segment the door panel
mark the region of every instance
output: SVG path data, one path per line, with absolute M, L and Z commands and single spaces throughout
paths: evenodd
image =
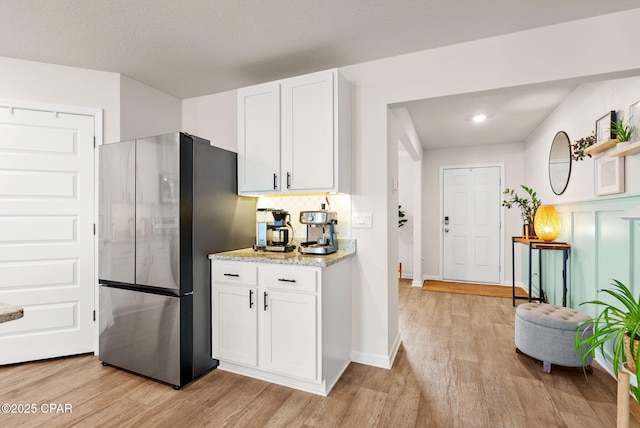
M 335 187 L 334 178 L 335 159 L 334 154 L 334 92 L 333 73 L 327 72 L 287 80 L 283 85 L 283 145 L 285 170 L 289 177 L 282 177 L 285 186 L 291 190 L 329 189 Z
M 174 133 L 155 137 L 136 140 L 136 232 L 136 284 L 165 288 L 175 290 L 179 289 L 179 255 L 180 151 L 179 133 Z
M 213 357 L 257 367 L 258 359 L 258 320 L 257 316 L 258 298 L 256 287 L 244 287 L 215 284 L 213 291 Z
M 279 177 L 281 148 L 280 143 L 281 136 L 280 127 L 280 83 L 269 83 L 263 85 L 240 89 L 238 95 L 238 190 L 249 192 L 268 192 L 280 189 L 281 177 Z
M 444 233 L 443 244 L 443 279 L 447 280 L 492 283 L 500 283 L 500 167 L 478 167 L 473 168 L 445 169 L 443 175 L 443 226 Z
M 100 145 L 99 198 L 99 220 L 98 224 L 99 264 L 99 280 L 104 281 L 111 281 L 131 284 L 135 282 L 135 141 Z
M 264 341 L 264 352 L 261 356 L 261 362 L 264 368 L 276 372 L 316 381 L 317 373 L 317 320 L 316 295 L 277 291 L 269 289 L 264 297 L 263 306 L 267 308 L 262 312 L 264 319 L 264 329 L 261 333 Z M 297 320 L 293 324 L 291 320 Z
M 94 351 L 94 323 L 93 319 L 95 271 L 93 223 L 94 215 L 94 118 L 89 116 L 11 108 L 0 108 L 0 301 L 24 307 L 24 318 L 0 324 L 0 365 Z

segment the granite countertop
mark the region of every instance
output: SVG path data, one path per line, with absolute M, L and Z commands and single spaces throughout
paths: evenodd
M 339 244 L 339 249 L 334 253 L 326 255 L 320 255 L 302 254 L 298 252 L 297 248 L 293 251 L 285 253 L 259 251 L 255 251 L 251 248 L 242 249 L 212 254 L 209 254 L 209 259 L 248 262 L 267 263 L 304 266 L 319 267 L 324 267 L 329 266 L 356 253 L 355 241 Z
M 15 306 L 0 302 L 0 323 L 2 323 L 18 319 L 23 317 L 24 313 L 23 309 Z

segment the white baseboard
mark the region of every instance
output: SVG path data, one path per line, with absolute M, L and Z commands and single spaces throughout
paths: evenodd
M 422 287 L 423 283 L 423 281 L 412 281 L 412 284 L 410 284 L 414 287 Z
M 373 354 L 364 352 L 354 351 L 351 352 L 351 361 L 353 362 L 367 365 L 387 369 L 391 369 L 401 343 L 400 335 L 398 334 L 390 351 L 389 355 Z
M 423 280 L 441 280 L 443 279 L 439 276 L 431 275 L 423 275 Z
M 331 387 L 327 387 L 324 380 L 321 382 L 308 381 L 275 373 L 264 371 L 256 368 L 230 362 L 220 361 L 220 365 L 216 369 L 242 375 L 292 388 L 326 397 L 335 382 L 332 383 Z

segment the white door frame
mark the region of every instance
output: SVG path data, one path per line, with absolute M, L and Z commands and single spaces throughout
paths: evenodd
M 439 213 L 438 222 L 440 222 L 439 235 L 439 257 L 440 261 L 439 266 L 439 279 L 443 280 L 444 264 L 444 228 L 442 222 L 444 214 L 444 171 L 450 169 L 459 169 L 478 168 L 495 167 L 499 167 L 500 183 L 500 194 L 503 193 L 505 180 L 505 164 L 501 162 L 499 163 L 471 164 L 457 165 L 440 166 L 439 171 Z M 504 286 L 504 254 L 505 248 L 504 241 L 505 237 L 504 222 L 504 210 L 500 208 L 500 236 L 499 240 L 500 244 L 499 253 L 499 284 Z
M 98 177 L 99 155 L 99 150 L 96 148 L 103 143 L 103 109 L 53 104 L 21 101 L 8 99 L 0 99 L 0 107 L 25 109 L 45 112 L 60 113 L 89 116 L 94 117 L 94 134 L 95 138 L 94 145 L 94 192 L 92 196 L 94 203 L 94 209 L 92 221 L 97 229 L 98 198 L 97 198 L 99 183 Z M 96 314 L 96 318 L 94 324 L 94 355 L 98 355 L 98 343 L 99 333 L 97 316 L 98 300 L 98 290 L 97 286 L 98 282 L 98 242 L 96 232 L 94 236 L 94 310 Z

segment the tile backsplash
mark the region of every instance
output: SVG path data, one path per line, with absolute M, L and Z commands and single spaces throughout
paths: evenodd
M 321 209 L 321 204 L 325 203 L 327 211 L 335 211 L 338 217 L 337 234 L 338 239 L 351 238 L 351 197 L 347 194 L 317 194 L 315 195 L 299 195 L 295 196 L 283 195 L 285 196 L 278 195 L 262 196 L 258 198 L 257 208 L 273 208 L 287 210 L 291 215 L 291 223 L 294 230 L 294 239 L 304 239 L 306 234 L 306 226 L 299 222 L 299 212 L 304 211 L 317 210 Z

